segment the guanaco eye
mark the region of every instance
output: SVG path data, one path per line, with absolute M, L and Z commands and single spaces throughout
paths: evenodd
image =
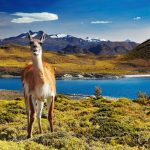
M 44 43 L 40 42 L 38 43 L 41 45 Z

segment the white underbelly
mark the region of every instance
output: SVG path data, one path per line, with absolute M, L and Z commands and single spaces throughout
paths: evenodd
M 44 84 L 43 86 L 36 87 L 35 90 L 35 95 L 34 93 L 35 97 L 40 98 L 44 98 L 44 99 L 49 97 L 52 96 L 52 91 L 49 85 L 48 84 Z
M 50 88 L 49 84 L 45 84 L 37 86 L 36 86 L 33 92 L 32 90 L 30 94 L 35 98 L 33 99 L 42 100 L 43 100 L 48 98 L 52 96 L 55 96 L 55 94 L 51 87 Z M 26 89 L 29 89 L 28 86 L 29 85 L 26 85 Z

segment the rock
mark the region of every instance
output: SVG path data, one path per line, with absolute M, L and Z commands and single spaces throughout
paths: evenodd
M 89 73 L 86 73 L 85 72 L 84 77 L 89 78 L 93 78 L 93 75 Z
M 73 78 L 73 76 L 69 74 L 64 74 L 62 77 L 62 78 L 69 79 Z
M 81 79 L 79 78 L 84 78 L 84 76 L 80 74 L 78 74 L 73 77 L 77 78 Z
M 100 79 L 100 78 L 104 78 L 104 75 L 99 74 L 95 74 L 94 77 Z

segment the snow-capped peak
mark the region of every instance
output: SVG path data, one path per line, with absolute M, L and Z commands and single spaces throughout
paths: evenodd
M 104 39 L 100 39 L 100 41 L 109 41 L 105 39 Z
M 95 42 L 108 41 L 105 39 L 93 38 L 87 37 L 83 40 L 85 40 L 89 42 Z
M 54 38 L 62 38 L 67 37 L 67 34 L 51 34 L 53 35 L 49 35 L 49 37 Z

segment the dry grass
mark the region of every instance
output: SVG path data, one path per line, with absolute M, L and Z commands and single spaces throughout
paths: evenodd
M 2 91 L 6 94 L 9 94 L 7 101 L 7 97 L 0 96 L 0 99 L 5 99 L 0 101 L 0 107 L 1 111 L 0 118 L 0 133 L 1 131 L 0 142 L 1 147 L 0 149 L 5 150 L 7 149 L 24 150 L 24 149 L 29 150 L 37 149 L 44 150 L 58 149 L 81 150 L 101 150 L 105 149 L 116 150 L 136 150 L 141 149 L 146 150 L 150 149 L 150 134 L 149 130 L 150 124 L 149 117 L 150 105 L 142 105 L 132 101 L 125 98 L 121 98 L 117 100 L 108 100 L 100 96 L 99 99 L 89 98 L 90 99 L 74 100 L 70 99 L 63 95 L 58 95 L 55 101 L 54 124 L 54 133 L 48 133 L 48 122 L 46 118 L 42 118 L 43 134 L 38 134 L 37 119 L 34 124 L 33 135 L 33 139 L 26 140 L 27 133 L 26 131 L 27 127 L 24 100 L 19 93 L 14 92 Z M 45 103 L 43 114 L 47 114 L 47 108 Z
M 43 60 L 47 62 L 52 64 L 56 68 L 58 73 L 92 73 L 113 74 L 136 74 L 142 72 L 142 73 L 149 69 L 150 63 L 144 60 L 127 60 L 122 56 L 102 56 L 86 55 L 82 54 L 74 55 L 70 54 L 70 55 L 59 54 L 54 52 L 48 52 L 44 51 L 43 54 Z M 6 48 L 0 48 L 0 67 L 11 67 L 22 68 L 26 66 L 31 59 L 31 55 L 30 52 L 29 47 L 24 47 L 12 45 L 10 45 Z

